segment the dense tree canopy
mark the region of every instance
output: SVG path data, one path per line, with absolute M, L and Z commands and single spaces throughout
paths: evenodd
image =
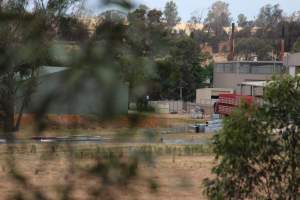
M 214 151 L 219 161 L 217 165 L 212 171 L 217 176 L 211 180 L 206 180 L 207 194 L 210 199 L 290 199 L 294 200 L 299 199 L 300 177 L 300 138 L 299 129 L 300 121 L 299 112 L 300 89 L 299 91 L 300 83 L 299 77 L 294 78 L 288 76 L 278 79 L 274 79 L 265 89 L 265 93 L 263 98 L 264 102 L 262 106 L 252 105 L 243 105 L 228 117 L 224 119 L 224 127 L 220 133 L 215 137 Z
M 57 36 L 57 27 L 59 27 L 59 20 L 74 4 L 78 0 L 57 0 L 41 1 L 33 0 L 29 1 L 10 0 L 6 1 L 0 1 L 0 21 L 1 25 L 0 34 L 0 50 L 1 54 L 0 65 L 0 74 L 1 78 L 0 83 L 0 102 L 1 118 L 4 125 L 5 132 L 12 132 L 19 128 L 20 121 L 24 107 L 28 102 L 33 91 L 35 80 L 36 71 L 40 66 L 50 64 L 51 60 L 50 51 L 53 39 Z M 27 79 L 27 84 L 21 85 L 26 88 L 22 90 L 25 94 L 17 95 L 20 83 L 23 78 Z M 14 120 L 16 112 L 19 115 L 18 120 Z M 34 5 L 34 9 L 29 9 L 27 5 Z M 16 109 L 17 102 L 21 102 L 17 111 Z
M 76 17 L 62 16 L 59 20 L 59 26 L 57 35 L 58 39 L 66 41 L 78 41 L 87 40 L 89 36 L 89 33 L 87 28 L 86 25 L 77 18 Z
M 178 15 L 177 6 L 175 2 L 173 1 L 169 1 L 166 3 L 163 13 L 164 11 L 164 16 L 166 20 L 166 22 L 169 27 L 173 27 L 178 23 L 182 20 L 181 19 Z
M 237 52 L 239 57 L 244 56 L 239 53 L 247 51 L 252 47 L 256 45 L 257 49 L 253 49 L 252 53 L 257 55 L 256 56 L 261 59 L 279 59 L 280 46 L 279 43 L 282 38 L 285 42 L 285 51 L 288 52 L 292 50 L 295 43 L 300 33 L 300 22 L 297 17 L 297 13 L 293 13 L 292 15 L 287 17 L 283 15 L 283 11 L 278 4 L 274 5 L 267 4 L 261 8 L 256 20 L 253 22 L 248 20 L 243 27 L 243 29 L 236 33 L 237 42 L 237 49 L 239 49 Z M 248 42 L 252 41 L 255 42 L 251 45 L 250 43 L 246 44 L 247 40 Z M 245 49 L 241 49 L 241 45 L 243 45 Z M 265 56 L 273 54 L 273 58 L 270 56 Z M 247 59 L 250 57 L 245 57 L 242 59 Z M 260 41 L 261 45 L 256 41 Z
M 158 67 L 160 91 L 161 98 L 166 99 L 170 98 L 175 99 L 180 99 L 180 88 L 182 88 L 183 96 L 184 100 L 188 101 L 192 101 L 195 97 L 195 90 L 204 86 L 204 82 L 208 77 L 206 76 L 205 69 L 201 67 L 201 64 L 205 58 L 203 54 L 201 53 L 196 41 L 189 37 L 185 36 L 186 37 L 180 37 L 174 38 L 173 45 L 170 50 L 170 55 L 166 59 L 158 61 Z
M 270 29 L 275 27 L 282 21 L 283 17 L 283 10 L 281 9 L 279 4 L 272 5 L 268 4 L 261 8 L 257 18 L 256 21 L 256 25 L 265 29 L 266 30 L 270 30 Z
M 243 14 L 239 14 L 238 17 L 238 21 L 237 22 L 238 26 L 243 27 L 245 27 L 247 24 L 247 17 Z
M 216 1 L 211 7 L 205 20 L 205 22 L 212 30 L 217 37 L 221 37 L 224 36 L 224 27 L 230 26 L 230 24 L 232 20 L 230 16 L 231 14 L 229 10 L 229 4 L 226 3 L 222 1 Z
M 299 37 L 295 43 L 294 42 L 293 49 L 292 48 L 293 52 L 300 52 L 300 39 Z
M 179 88 L 182 87 L 185 100 L 193 100 L 195 97 L 195 90 L 200 87 L 203 87 L 203 82 L 207 79 L 209 75 L 203 67 L 203 62 L 207 57 L 201 53 L 200 44 L 201 36 L 196 33 L 190 36 L 180 33 L 175 33 L 169 25 L 163 19 L 163 13 L 157 9 L 147 10 L 139 7 L 128 14 L 128 25 L 116 24 L 113 27 L 117 26 L 123 29 L 123 40 L 121 50 L 116 57 L 120 63 L 121 73 L 123 80 L 129 83 L 132 100 L 147 93 L 153 99 L 179 99 Z M 101 30 L 105 30 L 103 22 L 98 28 L 96 32 L 97 38 L 102 35 Z M 141 87 L 144 88 L 144 93 L 137 94 Z
M 242 58 L 242 59 L 249 60 L 253 60 L 254 57 L 257 57 L 258 60 L 270 60 L 272 55 L 269 55 L 270 52 L 272 52 L 272 46 L 270 41 L 262 39 L 260 39 L 256 37 L 249 37 L 245 38 L 241 38 L 237 39 L 236 44 L 236 54 Z

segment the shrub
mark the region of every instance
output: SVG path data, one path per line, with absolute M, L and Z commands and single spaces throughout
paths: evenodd
M 217 176 L 213 179 L 207 179 L 203 182 L 206 188 L 205 192 L 210 199 L 293 199 L 295 200 L 300 198 L 300 136 L 299 128 L 300 122 L 300 78 L 293 78 L 286 76 L 271 82 L 265 90 L 264 98 L 264 105 L 260 106 L 243 105 L 224 120 L 224 127 L 220 134 L 215 136 L 214 151 L 219 164 L 211 171 Z

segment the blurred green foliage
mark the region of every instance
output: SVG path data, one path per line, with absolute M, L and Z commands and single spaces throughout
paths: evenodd
M 299 77 L 294 78 L 286 76 L 281 78 L 272 80 L 267 87 L 263 98 L 264 102 L 263 106 L 249 105 L 243 105 L 224 120 L 224 127 L 219 135 L 215 136 L 214 152 L 220 163 L 211 171 L 217 176 L 212 179 L 208 179 L 203 183 L 206 187 L 206 195 L 211 199 L 299 199 L 300 161 L 299 157 L 300 149 L 300 137 L 299 128 L 300 122 L 299 109 L 300 91 L 299 86 L 300 81 Z
M 131 100 L 138 102 L 146 96 L 144 95 L 149 95 L 151 100 L 170 99 L 180 99 L 180 87 L 183 87 L 183 92 L 184 100 L 192 101 L 195 97 L 195 90 L 200 87 L 204 87 L 203 82 L 208 78 L 210 71 L 205 66 L 208 56 L 202 53 L 196 37 L 190 36 L 174 31 L 167 23 L 163 21 L 163 12 L 154 9 L 148 10 L 145 8 L 139 7 L 128 14 L 128 25 L 121 20 L 113 20 L 109 18 L 105 19 L 97 26 L 95 37 L 100 41 L 105 41 L 106 34 L 119 30 L 122 35 L 119 39 L 120 45 L 114 54 L 120 68 L 119 72 L 123 80 L 129 83 L 130 93 Z M 120 15 L 119 19 L 123 18 Z
M 163 20 L 163 13 L 157 9 L 149 10 L 142 7 L 132 10 L 134 5 L 127 1 L 118 0 L 110 1 L 102 1 L 102 6 L 117 6 L 128 12 L 127 21 L 121 16 L 115 18 L 106 11 L 99 19 L 95 33 L 91 33 L 80 17 L 75 14 L 80 11 L 81 0 L 9 0 L 0 2 L 0 108 L 1 119 L 4 129 L 1 138 L 5 138 L 9 144 L 3 144 L 5 157 L 4 161 L 9 169 L 9 177 L 16 186 L 9 199 L 50 199 L 47 193 L 43 188 L 43 183 L 37 184 L 32 183 L 30 177 L 22 170 L 21 165 L 24 160 L 19 157 L 24 158 L 32 157 L 36 164 L 36 168 L 32 170 L 34 176 L 43 173 L 48 164 L 64 158 L 68 173 L 64 179 L 64 185 L 57 189 L 60 199 L 73 199 L 76 183 L 71 175 L 81 172 L 84 176 L 95 178 L 98 182 L 87 189 L 90 199 L 116 199 L 115 195 L 112 189 L 128 189 L 129 184 L 139 178 L 139 167 L 141 162 L 153 164 L 155 155 L 171 154 L 175 159 L 176 155 L 192 155 L 204 152 L 210 152 L 209 148 L 200 146 L 178 147 L 150 146 L 130 147 L 125 151 L 117 147 L 113 149 L 99 146 L 95 149 L 81 149 L 79 144 L 70 144 L 60 145 L 56 143 L 45 144 L 41 150 L 38 145 L 16 140 L 23 112 L 26 107 L 31 104 L 34 93 L 39 83 L 39 74 L 44 66 L 61 66 L 69 68 L 59 83 L 49 82 L 50 87 L 59 85 L 36 106 L 35 117 L 37 130 L 36 135 L 42 135 L 49 121 L 47 117 L 47 110 L 60 97 L 66 95 L 65 102 L 75 97 L 74 93 L 79 92 L 84 89 L 82 84 L 92 80 L 107 91 L 101 99 L 104 105 L 105 119 L 110 120 L 114 113 L 115 86 L 120 82 L 127 83 L 130 89 L 130 96 L 132 101 L 141 102 L 141 110 L 145 111 L 145 96 L 149 95 L 151 100 L 164 98 L 173 99 L 179 98 L 179 87 L 182 87 L 187 100 L 193 100 L 196 87 L 200 87 L 206 77 L 204 63 L 206 56 L 201 53 L 200 47 L 194 38 L 173 31 Z M 137 131 L 137 125 L 143 117 L 138 113 L 128 117 L 129 129 L 121 130 L 117 137 L 122 142 L 135 135 Z M 147 182 L 152 192 L 158 192 L 159 184 L 150 177 Z M 88 158 L 95 162 L 83 168 L 77 165 L 79 160 Z M 154 141 L 157 133 L 149 131 L 145 133 L 149 141 Z M 76 134 L 75 130 L 66 134 Z M 152 109 L 146 106 L 149 112 Z

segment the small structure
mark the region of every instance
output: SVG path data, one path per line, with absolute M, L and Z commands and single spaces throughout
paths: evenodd
M 288 69 L 289 74 L 294 77 L 299 74 L 300 74 L 300 53 L 291 53 L 293 54 L 289 54 L 285 55 L 284 60 L 284 67 L 285 65 Z
M 218 99 L 220 94 L 233 94 L 234 92 L 234 90 L 229 88 L 201 88 L 196 90 L 196 103 L 202 105 L 211 105 Z

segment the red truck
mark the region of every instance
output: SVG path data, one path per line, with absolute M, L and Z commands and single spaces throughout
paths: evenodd
M 219 96 L 219 100 L 214 105 L 214 111 L 216 114 L 220 114 L 226 116 L 230 114 L 233 110 L 234 109 L 239 106 L 242 101 L 251 104 L 254 102 L 254 98 L 253 96 L 249 96 L 233 94 L 220 94 Z

